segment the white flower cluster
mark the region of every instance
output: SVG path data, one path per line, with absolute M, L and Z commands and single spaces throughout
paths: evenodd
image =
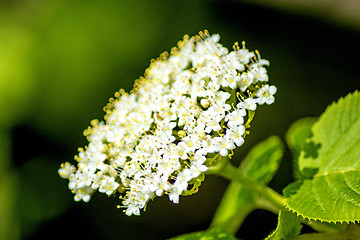
M 118 194 L 122 200 L 121 207 L 127 215 L 139 215 L 150 199 L 166 194 L 173 203 L 179 203 L 179 196 L 188 192 L 195 180 L 201 178 L 211 162 L 226 157 L 237 147 L 245 142 L 247 113 L 255 111 L 257 104 L 270 104 L 274 102 L 273 95 L 276 91 L 276 87 L 267 85 L 268 77 L 265 67 L 269 62 L 260 58 L 259 53 L 247 50 L 243 44 L 242 49 L 235 43 L 234 50 L 230 52 L 219 43 L 219 35 L 211 35 L 206 31 L 194 37 L 185 36 L 170 53 L 164 53 L 157 59 L 152 61 L 144 76 L 136 81 L 133 89 L 130 93 L 120 90 L 105 108 L 106 113 L 105 122 L 92 121 L 92 126 L 84 131 L 90 144 L 84 149 L 80 148 L 79 153 L 75 158 L 77 162 L 77 167 L 64 162 L 59 170 L 60 176 L 69 180 L 69 187 L 75 195 L 75 201 L 89 201 L 92 194 L 97 190 L 108 195 Z

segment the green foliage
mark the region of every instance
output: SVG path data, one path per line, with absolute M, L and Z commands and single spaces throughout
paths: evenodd
M 352 222 L 359 221 L 360 211 L 360 203 L 358 189 L 359 191 L 359 178 L 360 170 L 355 171 L 337 172 L 323 175 L 317 175 L 312 179 L 307 179 L 300 183 L 295 183 L 290 185 L 286 188 L 285 195 L 287 207 L 305 218 L 316 220 L 331 222 Z
M 320 145 L 320 148 L 312 149 L 309 150 L 311 151 L 315 150 L 317 152 L 302 151 L 299 161 L 300 170 L 308 168 L 318 169 L 318 173 L 322 173 L 341 170 L 352 170 L 360 168 L 360 94 L 355 92 L 333 104 L 323 113 L 312 129 L 313 137 L 307 140 L 308 144 L 313 143 L 313 145 Z M 313 157 L 315 154 L 316 158 Z
M 301 172 L 299 171 L 297 158 L 298 159 L 299 158 L 301 151 L 304 147 L 306 143 L 306 139 L 310 137 L 311 137 L 311 129 L 317 118 L 303 118 L 293 123 L 289 129 L 286 134 L 286 140 L 287 144 L 291 151 L 292 152 L 294 161 L 293 160 L 294 166 L 294 174 L 296 179 L 303 178 L 305 176 L 301 176 Z
M 258 197 L 256 194 L 245 188 L 239 183 L 233 180 L 228 187 L 218 208 L 212 221 L 211 228 L 216 228 L 225 230 L 229 232 L 235 232 L 241 224 L 245 217 L 253 210 L 257 208 L 256 201 Z M 279 166 L 283 153 L 283 145 L 280 139 L 275 136 L 273 136 L 253 147 L 251 150 L 242 162 L 239 168 L 245 175 L 258 182 L 266 185 L 272 178 Z
M 313 136 L 308 139 L 301 152 L 298 160 L 299 166 L 299 170 L 303 173 L 312 173 L 312 178 L 290 184 L 284 191 L 285 199 L 287 208 L 308 219 L 329 222 L 353 222 L 360 221 L 360 186 L 359 182 L 360 176 L 360 94 L 356 92 L 333 104 L 326 110 L 312 128 Z
M 249 34 L 247 28 L 233 29 L 225 19 L 219 19 L 219 11 L 220 2 L 179 2 L 169 5 L 144 1 L 109 2 L 87 1 L 10 1 L 4 1 L 0 11 L 0 214 L 0 239 L 15 239 L 19 237 L 21 230 L 18 220 L 20 219 L 25 232 L 29 233 L 38 225 L 64 211 L 63 204 L 69 205 L 72 197 L 64 186 L 59 186 L 56 174 L 57 164 L 40 160 L 23 159 L 29 162 L 20 169 L 11 166 L 11 136 L 2 132 L 10 130 L 19 123 L 29 123 L 42 133 L 71 147 L 83 139 L 79 133 L 86 125 L 83 120 L 89 121 L 97 113 L 102 116 L 101 108 L 116 88 L 130 88 L 133 79 L 141 75 L 150 58 L 158 55 L 158 48 L 168 50 L 183 33 L 199 30 L 206 26 L 213 32 L 218 28 L 227 33 L 229 43 L 238 38 L 268 51 L 265 55 L 270 56 L 273 66 L 279 65 L 286 58 L 288 69 L 279 68 L 271 70 L 279 81 L 279 102 L 268 111 L 264 111 L 262 122 L 268 121 L 272 124 L 260 124 L 258 132 L 285 123 L 295 115 L 300 116 L 317 113 L 322 107 L 321 101 L 327 97 L 355 87 L 358 82 L 356 68 L 346 63 L 343 68 L 332 58 L 326 58 L 323 51 L 344 44 L 335 44 L 322 40 L 308 42 L 306 49 L 299 49 L 291 32 L 285 45 L 280 41 L 265 41 Z M 343 104 L 348 111 L 334 113 L 329 122 L 315 126 L 316 134 L 308 141 L 304 140 L 311 136 L 312 119 L 300 120 L 291 127 L 286 137 L 287 142 L 294 155 L 296 180 L 302 180 L 292 184 L 284 192 L 288 205 L 312 219 L 318 219 L 320 215 L 330 216 L 341 215 L 346 220 L 360 216 L 356 210 L 359 205 L 359 158 L 344 159 L 353 156 L 358 156 L 358 120 L 345 133 L 336 129 L 343 129 L 359 112 L 359 104 Z M 223 225 L 230 224 L 238 227 L 247 214 L 257 206 L 256 196 L 238 183 L 232 182 L 227 191 L 215 219 L 221 220 Z M 348 73 L 352 69 L 335 89 L 331 83 L 323 85 L 323 79 L 334 79 L 337 84 L 344 72 Z M 257 175 L 257 170 L 266 173 L 266 164 L 251 168 L 253 172 L 247 176 Z M 343 136 L 326 150 L 324 143 L 333 141 L 338 134 Z M 322 47 L 310 62 L 305 56 L 319 50 L 314 42 Z M 352 51 L 342 51 L 342 59 L 351 59 Z M 347 38 L 340 34 L 332 34 L 334 41 Z M 310 214 L 322 208 L 334 212 Z M 286 80 L 290 74 L 295 77 L 292 82 Z M 97 218 L 103 217 L 103 211 L 97 211 Z M 291 107 L 297 110 L 283 115 Z M 102 224 L 108 228 L 113 224 Z M 297 41 L 302 43 L 306 36 Z M 289 56 L 288 51 L 297 53 Z M 15 152 L 23 149 L 14 147 Z M 29 140 L 29 148 L 34 147 Z M 117 211 L 113 218 L 118 219 Z M 307 205 L 314 209 L 305 209 Z M 29 152 L 30 158 L 34 152 Z
M 250 150 L 248 154 L 242 162 L 239 167 L 240 170 L 244 172 L 244 174 L 248 176 L 252 179 L 258 182 L 263 184 L 267 184 L 273 177 L 279 167 L 280 161 L 283 155 L 284 146 L 279 137 L 273 136 L 258 144 Z
M 203 231 L 187 234 L 181 235 L 170 239 L 173 240 L 237 240 L 237 238 L 232 235 L 228 233 L 217 230 L 211 230 L 207 231 Z
M 338 236 L 339 231 L 343 231 L 346 225 L 333 223 L 348 223 L 360 221 L 360 187 L 359 183 L 360 175 L 360 94 L 356 92 L 333 104 L 327 109 L 317 121 L 313 118 L 307 118 L 299 120 L 292 125 L 286 135 L 286 140 L 293 155 L 295 168 L 294 175 L 298 180 L 284 189 L 285 206 L 289 210 L 280 209 L 278 227 L 267 239 L 273 240 L 282 239 L 291 239 L 299 235 L 302 227 L 301 220 L 319 231 L 330 233 L 316 235 L 320 240 L 322 236 L 331 237 Z M 234 180 L 229 186 L 218 208 L 211 225 L 211 229 L 220 229 L 231 233 L 235 233 L 247 215 L 262 204 L 258 195 Z M 282 143 L 278 138 L 272 137 L 253 148 L 241 164 L 239 170 L 246 176 L 259 183 L 266 184 L 272 177 L 279 165 L 279 161 L 282 155 Z M 311 239 L 309 235 L 301 235 L 301 239 Z M 303 218 L 311 220 L 305 222 Z M 322 224 L 317 221 L 312 220 L 320 220 Z
M 293 213 L 285 210 L 284 211 L 280 211 L 278 219 L 278 225 L 275 231 L 266 238 L 266 240 L 287 240 L 291 239 L 296 236 L 299 235 L 302 228 L 301 222 L 300 218 Z

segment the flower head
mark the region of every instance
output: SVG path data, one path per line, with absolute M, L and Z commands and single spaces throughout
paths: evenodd
M 245 135 L 247 112 L 255 110 L 257 104 L 271 104 L 274 100 L 273 95 L 276 91 L 276 87 L 267 85 L 268 79 L 265 67 L 269 62 L 261 59 L 258 52 L 254 53 L 245 48 L 245 44 L 240 48 L 236 42 L 231 52 L 219 43 L 219 34 L 211 35 L 205 31 L 194 37 L 185 36 L 170 53 L 164 53 L 157 59 L 152 61 L 144 76 L 135 81 L 134 88 L 129 94 L 120 89 L 105 108 L 106 114 L 104 121 L 93 120 L 91 125 L 84 133 L 89 142 L 88 146 L 79 149 L 79 154 L 75 157 L 77 167 L 67 163 L 63 164 L 59 170 L 60 176 L 69 180 L 69 187 L 75 195 L 75 200 L 89 201 L 92 194 L 97 190 L 108 195 L 119 195 L 121 202 L 120 208 L 124 208 L 127 215 L 138 215 L 151 199 L 166 194 L 172 202 L 179 203 L 179 196 L 191 193 L 191 188 L 196 180 L 200 181 L 212 163 L 222 157 L 227 157 L 236 148 L 243 144 Z

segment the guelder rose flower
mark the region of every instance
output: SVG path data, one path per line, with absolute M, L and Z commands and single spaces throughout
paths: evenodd
M 120 90 L 105 108 L 106 114 L 104 121 L 93 120 L 90 126 L 84 133 L 89 142 L 88 146 L 79 149 L 79 153 L 75 158 L 78 166 L 74 166 L 67 162 L 61 165 L 58 175 L 69 180 L 69 188 L 75 195 L 75 201 L 89 201 L 95 190 L 108 195 L 118 195 L 121 200 L 120 208 L 128 215 L 138 215 L 151 199 L 166 194 L 173 203 L 179 203 L 179 196 L 191 194 L 196 181 L 201 182 L 211 164 L 229 156 L 235 148 L 242 145 L 251 120 L 248 114 L 256 109 L 257 104 L 270 104 L 274 102 L 275 86 L 269 86 L 266 67 L 270 62 L 260 58 L 258 51 L 252 52 L 245 48 L 245 43 L 241 47 L 236 43 L 231 52 L 219 43 L 220 36 L 216 34 L 211 36 L 205 31 L 194 37 L 185 36 L 169 54 L 165 52 L 157 59 L 152 61 L 144 76 L 135 81 L 134 88 L 130 93 Z

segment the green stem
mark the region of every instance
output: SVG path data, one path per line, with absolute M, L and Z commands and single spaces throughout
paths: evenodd
M 211 226 L 210 224 L 210 229 L 217 229 L 235 235 L 238 231 L 240 227 L 243 223 L 247 216 L 253 211 L 257 209 L 257 206 L 254 204 L 249 204 L 245 206 L 241 209 L 241 210 L 226 218 L 226 220 L 216 222 L 212 222 Z
M 262 203 L 258 202 L 259 204 L 263 204 L 269 210 L 277 214 L 278 214 L 280 210 L 284 209 L 284 201 L 281 195 L 270 188 L 255 181 L 251 179 L 246 176 L 237 168 L 230 164 L 228 164 L 217 174 L 231 181 L 236 181 L 242 184 L 242 186 L 259 195 L 261 199 L 263 199 Z
M 212 161 L 214 161 L 217 163 L 214 165 L 209 167 L 207 171 L 206 172 L 207 175 L 217 174 L 217 173 L 221 172 L 224 167 L 228 164 L 229 158 L 227 157 L 223 157 L 219 154 L 216 155 L 216 156 L 212 158 Z
M 254 208 L 263 209 L 270 211 L 276 214 L 279 214 L 280 210 L 285 210 L 285 206 L 283 197 L 278 193 L 269 187 L 259 183 L 255 181 L 243 174 L 241 170 L 235 167 L 228 161 L 223 161 L 226 163 L 219 163 L 213 170 L 212 168 L 211 174 L 216 174 L 221 176 L 231 181 L 236 181 L 240 183 L 245 188 L 259 195 L 258 199 L 254 202 Z M 302 222 L 317 231 L 325 233 L 332 233 L 339 232 L 339 226 L 313 221 L 308 221 L 304 219 Z M 233 226 L 232 228 L 232 232 L 234 232 Z

